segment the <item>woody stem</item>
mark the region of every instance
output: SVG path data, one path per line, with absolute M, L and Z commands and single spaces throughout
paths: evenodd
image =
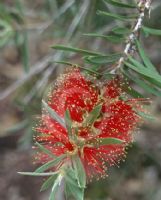
M 110 73 L 112 74 L 116 74 L 116 70 L 117 72 L 122 66 L 124 62 L 128 57 L 129 55 L 133 55 L 135 51 L 135 40 L 139 38 L 139 33 L 142 26 L 145 13 L 146 9 L 149 13 L 150 16 L 151 4 L 152 0 L 138 0 L 138 4 L 137 2 L 139 13 L 138 18 L 136 20 L 133 27 L 132 26 L 132 30 L 130 34 L 127 38 L 126 46 L 125 47 L 123 56 L 120 58 L 116 66 Z

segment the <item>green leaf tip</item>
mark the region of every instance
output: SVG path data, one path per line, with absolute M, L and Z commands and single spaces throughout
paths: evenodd
M 47 149 L 42 145 L 40 143 L 36 142 L 35 145 L 38 146 L 41 151 L 53 158 L 55 158 L 55 156 L 51 151 Z
M 114 18 L 118 20 L 125 21 L 133 20 L 136 19 L 137 15 L 120 15 L 116 14 L 103 11 L 98 10 L 97 13 L 99 15 L 106 16 Z
M 117 35 L 104 35 L 96 33 L 87 33 L 83 35 L 86 35 L 84 36 L 96 37 L 104 39 L 112 42 L 113 43 L 119 43 L 125 40 L 125 38 L 123 37 L 121 37 Z
M 82 49 L 71 47 L 60 45 L 56 45 L 51 47 L 54 49 L 60 50 L 73 52 L 77 53 L 81 53 L 87 55 L 102 55 L 102 54 L 95 52 Z
M 64 121 L 65 120 L 61 118 L 48 104 L 43 100 L 42 99 L 42 104 L 44 107 L 47 112 L 48 110 L 48 112 L 53 119 L 57 121 L 57 122 L 65 128 L 66 128 L 66 126 Z
M 72 122 L 70 114 L 70 111 L 67 109 L 65 112 L 65 122 L 68 132 L 69 138 L 72 138 Z
M 66 156 L 65 154 L 62 155 L 55 158 L 55 159 L 48 162 L 41 166 L 35 170 L 35 173 L 40 173 L 45 171 L 55 166 L 63 160 Z
M 109 4 L 113 5 L 114 6 L 126 8 L 133 8 L 131 9 L 136 8 L 138 7 L 134 4 L 131 4 L 123 3 L 119 1 L 113 0 L 103 0 Z
M 64 176 L 66 185 L 65 186 L 67 187 L 65 187 L 67 198 L 68 196 L 71 197 L 71 195 L 77 200 L 84 200 L 84 188 L 80 188 L 77 181 L 77 177 L 75 172 L 76 171 L 71 168 L 68 168 L 66 172 L 66 175 Z
M 51 176 L 42 184 L 40 191 L 41 191 L 41 192 L 45 190 L 46 190 L 53 185 L 58 175 L 59 174 L 55 174 Z
M 100 64 L 98 65 L 103 64 L 113 63 L 116 62 L 118 59 L 119 61 L 119 58 L 123 55 L 120 53 L 115 53 L 117 54 L 113 54 L 109 55 L 111 54 L 104 56 L 88 56 L 84 57 L 84 60 L 88 62 L 88 63 L 95 64 Z
M 161 36 L 161 29 L 156 29 L 144 26 L 142 26 L 143 31 L 144 31 L 149 34 L 154 35 Z
M 73 160 L 73 164 L 76 175 L 76 176 L 78 183 L 79 187 L 81 188 L 85 188 L 86 186 L 86 175 L 84 167 L 80 158 L 78 157 L 80 156 L 74 156 Z
M 107 138 L 100 138 L 96 141 L 100 142 L 101 147 L 103 145 L 110 145 L 121 144 L 125 142 L 126 141 L 116 138 L 111 138 L 113 137 L 109 138 L 111 137 Z
M 103 104 L 99 104 L 98 106 L 97 104 L 89 114 L 84 123 L 85 123 L 86 126 L 89 126 L 93 124 L 100 114 L 101 113 L 102 105 Z

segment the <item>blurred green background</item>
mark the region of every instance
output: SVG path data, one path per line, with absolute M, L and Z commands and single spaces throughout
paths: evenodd
M 108 52 L 118 52 L 124 49 L 124 44 L 116 44 L 97 38 L 89 38 L 82 33 L 96 32 L 102 34 L 108 33 L 111 29 L 117 25 L 122 25 L 121 22 L 115 22 L 111 19 L 104 18 L 96 15 L 96 11 L 101 9 L 113 12 L 121 12 L 108 5 L 104 1 L 98 0 L 11 0 L 0 0 L 0 114 L 0 200 L 46 200 L 50 191 L 40 193 L 39 189 L 43 180 L 38 177 L 25 177 L 17 174 L 17 171 L 32 171 L 37 167 L 32 162 L 32 137 L 33 133 L 32 128 L 35 122 L 35 118 L 41 113 L 41 100 L 47 86 L 64 70 L 65 66 L 52 62 L 65 59 L 70 62 L 84 65 L 80 55 L 76 54 L 69 54 L 51 49 L 51 46 L 58 44 L 66 44 L 81 48 L 87 48 L 95 51 Z M 157 117 L 155 121 L 146 121 L 135 137 L 136 141 L 132 147 L 130 147 L 126 162 L 121 163 L 120 168 L 113 168 L 108 171 L 109 177 L 105 180 L 100 180 L 89 184 L 85 194 L 85 200 L 161 200 L 161 98 L 148 95 L 152 98 L 150 112 Z M 143 39 L 145 49 L 152 61 L 161 73 L 161 38 L 151 36 Z M 160 0 L 154 0 L 150 19 L 146 18 L 145 23 L 157 28 L 161 28 L 161 4 Z M 140 92 L 142 90 L 136 86 L 135 86 Z

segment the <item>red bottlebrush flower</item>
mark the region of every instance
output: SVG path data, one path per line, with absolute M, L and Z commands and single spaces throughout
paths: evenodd
M 57 165 L 55 170 L 59 169 L 63 164 L 72 162 L 72 156 L 78 155 L 82 162 L 88 178 L 101 176 L 105 176 L 107 168 L 112 165 L 118 164 L 125 156 L 125 149 L 132 141 L 132 134 L 136 129 L 138 124 L 141 120 L 141 118 L 136 111 L 141 109 L 137 99 L 128 99 L 121 88 L 121 81 L 117 79 L 114 79 L 106 83 L 102 83 L 98 81 L 88 79 L 80 73 L 80 69 L 73 68 L 59 78 L 48 96 L 47 106 L 58 116 L 59 120 L 52 117 L 50 112 L 43 112 L 41 122 L 36 129 L 38 133 L 36 137 L 36 141 L 41 142 L 45 148 L 51 151 L 54 155 L 58 156 L 65 154 L 65 158 Z M 51 160 L 49 155 L 40 152 L 37 157 L 38 161 L 43 163 Z M 66 111 L 70 112 L 69 113 L 71 123 L 67 121 L 65 126 L 64 126 L 66 119 L 65 120 Z

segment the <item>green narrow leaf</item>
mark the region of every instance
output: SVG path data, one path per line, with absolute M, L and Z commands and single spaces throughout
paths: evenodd
M 88 33 L 83 35 L 87 36 L 96 37 L 105 39 L 106 40 L 110 41 L 114 43 L 119 43 L 125 40 L 125 39 L 126 38 L 115 35 L 108 35 L 108 36 L 95 33 Z
M 66 51 L 74 52 L 81 53 L 87 55 L 102 55 L 102 54 L 95 52 L 82 49 L 70 47 L 65 46 L 61 45 L 56 45 L 51 47 L 54 49 Z
M 77 180 L 78 182 L 78 186 L 81 188 L 85 188 L 86 186 L 86 175 L 84 167 L 79 157 L 80 156 L 77 156 L 73 157 L 73 164 L 76 175 Z
M 67 168 L 66 171 L 65 178 L 66 182 L 70 182 L 68 183 L 74 186 L 78 187 L 77 179 L 76 175 L 75 170 L 74 170 L 71 168 Z
M 49 200 L 56 200 L 55 195 L 56 197 L 56 193 L 59 188 L 61 180 L 62 180 L 62 175 L 60 178 L 60 174 L 55 181 L 52 188 L 50 195 Z
M 90 68 L 83 67 L 76 64 L 64 61 L 54 61 L 52 62 L 63 64 L 77 67 L 85 70 L 86 71 L 99 75 L 102 75 L 100 73 L 94 70 L 93 70 Z M 84 56 L 84 58 L 85 58 L 85 57 Z
M 42 102 L 43 107 L 44 105 L 45 110 L 47 110 L 52 118 L 62 125 L 65 129 L 66 127 L 65 123 L 64 119 L 63 119 L 51 108 L 50 107 L 43 99 Z
M 21 0 L 16 0 L 15 8 L 16 7 L 15 9 L 9 9 L 10 15 L 10 17 L 13 19 L 11 20 L 15 20 L 19 25 L 24 25 L 24 23 L 25 25 L 24 20 L 25 22 L 24 17 L 25 19 L 24 15 L 24 11 Z
M 68 181 L 66 184 L 66 192 L 67 196 L 71 196 L 68 194 L 72 193 L 70 194 L 77 200 L 84 200 L 84 189 L 83 188 L 79 188 L 78 186 L 70 184 Z
M 153 116 L 143 112 L 139 111 L 137 111 L 137 114 L 146 119 L 151 120 L 155 120 L 157 119 Z
M 55 175 L 59 172 L 55 172 L 43 173 L 29 172 L 17 172 L 22 175 L 33 176 L 48 176 Z
M 7 32 L 12 30 L 11 26 L 10 25 L 10 24 L 5 21 L 0 19 L 0 28 L 1 26 L 0 33 L 0 38 L 3 37 L 4 37 Z
M 38 146 L 41 151 L 53 158 L 55 158 L 55 156 L 52 152 L 47 149 L 42 145 L 40 143 L 36 142 L 35 144 Z
M 78 184 L 75 171 L 71 168 L 67 168 L 66 171 L 65 178 L 64 176 L 65 180 L 65 189 L 67 200 L 69 197 L 70 199 L 72 195 L 76 200 L 84 200 L 84 188 L 80 188 L 78 185 Z
M 89 114 L 84 123 L 85 123 L 85 126 L 92 125 L 93 124 L 100 114 L 102 108 L 102 104 L 95 106 L 91 112 Z
M 98 76 L 103 75 L 95 70 L 91 69 L 92 67 L 89 68 L 85 67 L 80 67 L 79 65 L 79 68 L 83 69 L 83 70 L 88 72 L 89 73 L 96 74 Z
M 146 67 L 131 57 L 129 59 L 132 63 L 133 64 L 126 62 L 125 61 L 126 66 L 132 69 L 142 75 L 146 76 L 155 80 L 159 83 L 161 83 L 161 76 L 155 72 L 147 69 Z
M 144 96 L 137 91 L 135 90 L 131 87 L 129 88 L 127 88 L 127 93 L 136 98 L 143 98 Z
M 72 138 L 72 122 L 69 110 L 67 109 L 65 112 L 65 122 L 68 132 L 69 138 Z
M 59 174 L 57 174 L 50 176 L 42 185 L 40 191 L 42 191 L 46 190 L 53 185 L 58 175 Z
M 95 64 L 106 64 L 115 62 L 120 58 L 122 54 L 118 54 L 120 53 L 116 54 L 113 54 L 105 56 L 90 56 L 84 57 L 84 60 L 88 62 L 88 63 Z
M 28 40 L 28 35 L 27 31 L 24 31 L 23 34 L 23 41 L 21 47 L 22 60 L 24 68 L 24 70 L 27 74 L 29 71 L 29 55 Z
M 117 138 L 111 138 L 113 137 L 109 138 L 100 138 L 96 140 L 100 143 L 101 147 L 103 145 L 107 145 L 120 144 L 124 143 L 125 141 L 122 140 Z
M 14 34 L 14 33 L 12 26 L 6 21 L 8 20 L 1 20 L 0 18 L 0 47 L 4 46 L 10 39 Z
M 120 15 L 111 13 L 98 10 L 97 13 L 98 15 L 107 16 L 117 19 L 123 21 L 127 21 L 131 20 L 136 19 L 137 15 L 133 15 L 129 16 L 130 15 L 126 16 L 128 15 Z
M 145 26 L 142 26 L 142 28 L 145 32 L 149 34 L 161 36 L 161 30 L 157 29 L 150 28 Z
M 119 1 L 113 0 L 103 0 L 110 4 L 118 7 L 131 8 L 136 8 L 138 7 L 134 4 L 131 4 L 123 3 Z
M 122 71 L 125 75 L 126 76 L 131 80 L 132 80 L 138 85 L 142 88 L 149 93 L 150 93 L 157 96 L 161 96 L 161 92 L 160 92 L 156 89 L 147 83 L 145 82 L 147 81 L 142 80 L 139 78 L 135 76 L 135 77 L 127 72 L 127 70 L 123 69 Z
M 139 51 L 141 57 L 146 67 L 155 72 L 157 72 L 154 66 L 151 62 L 147 55 L 146 54 L 139 41 L 137 40 L 136 39 L 136 44 Z
M 112 79 L 113 75 L 109 72 L 107 72 L 103 74 L 103 77 L 108 80 Z
M 159 82 L 156 80 L 149 77 L 144 76 L 142 77 L 150 83 L 158 87 L 159 88 L 161 88 L 161 82 Z
M 35 170 L 35 173 L 40 173 L 45 171 L 55 166 L 67 156 L 64 154 L 60 156 L 55 159 L 48 162 L 41 166 Z
M 130 33 L 131 32 L 128 28 L 122 27 L 115 27 L 112 29 L 112 33 L 113 32 L 116 34 L 125 35 Z

